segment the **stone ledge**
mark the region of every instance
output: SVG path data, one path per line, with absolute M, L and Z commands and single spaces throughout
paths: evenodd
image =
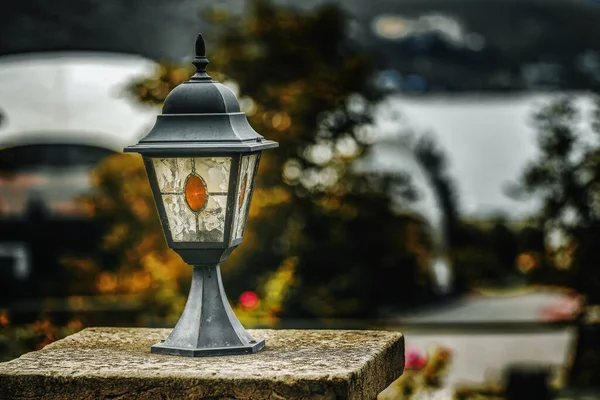
M 404 339 L 400 333 L 381 331 L 281 330 L 249 330 L 254 337 L 266 339 L 266 349 L 254 355 L 199 358 L 180 357 L 150 353 L 150 346 L 166 337 L 171 329 L 117 328 L 89 328 L 51 344 L 39 351 L 29 353 L 9 362 L 0 363 L 0 399 L 242 399 L 246 400 L 277 399 L 352 399 L 371 400 L 402 374 L 404 365 Z

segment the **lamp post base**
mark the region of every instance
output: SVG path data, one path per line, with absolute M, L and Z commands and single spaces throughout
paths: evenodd
M 252 354 L 257 352 L 265 346 L 265 340 L 256 340 L 246 331 L 237 318 L 230 306 L 223 287 L 219 265 L 214 266 L 194 266 L 191 288 L 184 310 L 177 324 L 166 340 L 151 346 L 151 352 L 155 353 L 181 356 L 196 357 Z
M 193 349 L 169 347 L 165 346 L 163 341 L 152 346 L 151 347 L 151 353 L 174 355 L 178 356 L 199 357 L 221 356 L 234 355 L 252 354 L 256 353 L 264 348 L 265 343 L 262 339 L 253 344 L 245 346 L 241 346 L 206 348 Z

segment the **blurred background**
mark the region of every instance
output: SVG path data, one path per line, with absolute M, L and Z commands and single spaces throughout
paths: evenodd
M 600 228 L 600 2 L 596 0 L 477 0 L 265 1 L 156 0 L 140 2 L 109 0 L 23 0 L 2 5 L 0 16 L 0 360 L 7 361 L 88 326 L 174 326 L 184 306 L 192 272 L 166 245 L 140 157 L 120 153 L 147 133 L 170 90 L 191 76 L 194 41 L 199 30 L 207 40 L 208 72 L 235 92 L 253 127 L 266 138 L 281 142 L 279 150 L 264 153 L 244 242 L 222 268 L 230 302 L 246 327 L 372 329 L 401 330 L 407 337 L 407 372 L 380 397 L 388 399 L 500 399 L 514 374 L 549 382 L 549 392 L 531 398 L 594 396 L 600 392 Z

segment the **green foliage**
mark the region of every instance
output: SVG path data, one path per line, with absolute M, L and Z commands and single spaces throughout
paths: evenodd
M 543 202 L 542 217 L 546 219 L 549 227 L 557 227 L 569 233 L 576 226 L 589 226 L 597 223 L 599 215 L 595 202 L 594 186 L 598 183 L 598 164 L 600 157 L 597 138 L 588 144 L 580 124 L 582 115 L 571 99 L 564 98 L 553 102 L 540 110 L 535 116 L 534 121 L 539 131 L 538 143 L 541 153 L 537 160 L 528 167 L 523 176 L 524 188 L 530 193 L 535 193 L 542 196 Z
M 548 237 L 554 236 L 562 239 L 558 244 L 549 244 L 548 261 L 553 267 L 552 279 L 559 283 L 567 284 L 588 297 L 588 301 L 595 303 L 600 302 L 600 258 L 597 251 L 600 234 L 600 99 L 597 95 L 592 98 L 594 104 L 590 115 L 584 115 L 573 98 L 565 97 L 553 101 L 544 107 L 535 115 L 534 122 L 538 130 L 539 156 L 525 170 L 522 179 L 521 194 L 536 195 L 542 200 L 542 208 L 537 221 Z

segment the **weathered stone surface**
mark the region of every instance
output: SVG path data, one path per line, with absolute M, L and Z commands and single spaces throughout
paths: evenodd
M 150 346 L 169 335 L 170 329 L 110 328 L 89 328 L 51 344 L 39 351 L 29 353 L 9 362 L 0 363 L 0 399 L 246 399 L 250 400 L 271 399 L 373 399 L 403 372 L 404 360 L 404 339 L 398 332 L 373 331 L 279 330 L 250 330 L 253 337 L 266 339 L 266 349 L 254 355 L 200 358 L 177 357 L 150 353 Z

